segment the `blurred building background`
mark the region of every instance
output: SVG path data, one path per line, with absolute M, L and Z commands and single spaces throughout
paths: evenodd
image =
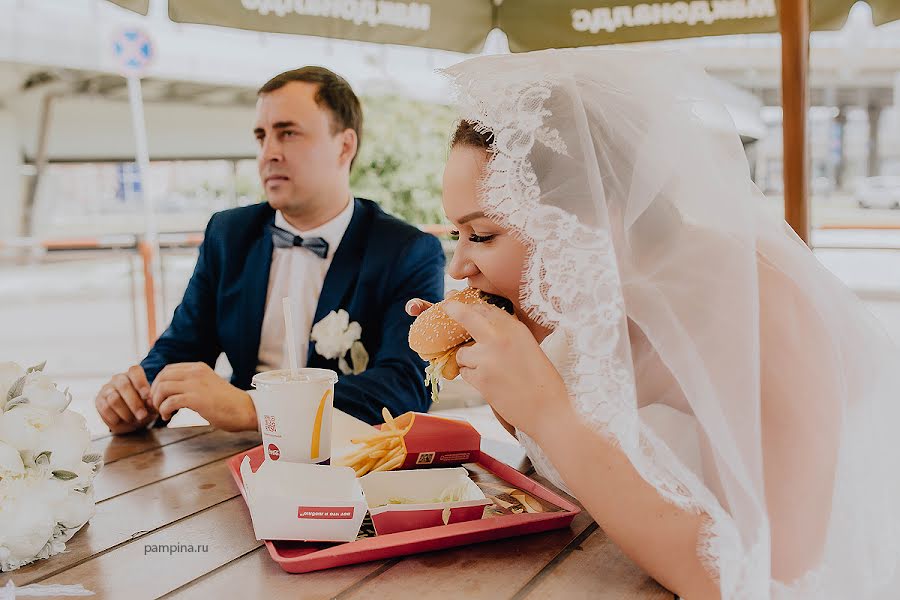
M 118 74 L 110 46 L 117 31 L 137 24 L 150 34 L 157 52 L 143 84 L 151 167 L 147 184 L 152 193 L 163 247 L 162 326 L 175 308 L 193 267 L 197 237 L 214 211 L 263 200 L 256 172 L 252 124 L 256 88 L 276 73 L 305 64 L 322 64 L 345 76 L 364 99 L 367 137 L 353 175 L 354 193 L 377 200 L 389 211 L 418 225 L 441 224 L 440 176 L 453 117 L 444 80 L 434 71 L 466 57 L 450 52 L 176 24 L 168 19 L 165 0 L 153 0 L 146 19 L 100 0 L 0 0 L 0 360 L 49 361 L 49 371 L 74 388 L 78 404 L 90 417 L 93 395 L 109 375 L 139 361 L 149 344 L 144 323 L 141 261 L 134 245 L 144 233 L 145 218 L 134 161 L 135 145 L 126 83 Z M 821 260 L 861 295 L 895 338 L 900 340 L 900 171 L 900 22 L 874 28 L 869 7 L 858 2 L 842 31 L 811 34 L 809 137 L 813 243 Z M 782 209 L 780 74 L 780 44 L 778 35 L 741 35 L 653 43 L 684 51 L 720 81 L 721 95 L 743 140 L 753 178 L 766 195 L 767 208 L 778 215 Z M 505 52 L 506 38 L 497 30 L 488 37 L 485 53 Z

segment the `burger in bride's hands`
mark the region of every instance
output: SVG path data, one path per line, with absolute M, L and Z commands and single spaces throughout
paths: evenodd
M 470 287 L 463 290 L 451 292 L 445 300 L 421 310 L 422 301 L 413 301 L 407 309 L 413 314 L 413 302 L 417 302 L 420 312 L 410 329 L 409 338 L 409 346 L 430 364 L 426 369 L 426 384 L 431 386 L 433 401 L 437 401 L 441 379 L 454 380 L 459 374 L 459 366 L 456 359 L 458 350 L 475 342 L 471 334 L 459 323 L 448 316 L 444 309 L 445 302 L 454 301 L 470 305 L 493 305 L 503 309 L 510 314 L 515 314 L 512 302 L 505 298 Z

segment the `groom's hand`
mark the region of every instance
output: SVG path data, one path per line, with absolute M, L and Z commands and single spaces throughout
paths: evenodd
M 150 387 L 143 369 L 138 365 L 134 365 L 125 372 L 114 376 L 100 390 L 95 398 L 95 406 L 102 419 L 110 429 L 112 433 L 117 435 L 131 432 L 144 427 L 157 417 L 156 411 L 150 404 Z
M 172 364 L 168 365 L 158 374 L 150 389 L 150 401 L 163 419 L 169 420 L 175 411 L 181 408 L 188 408 L 197 412 L 214 427 L 227 431 L 257 430 L 257 417 L 251 397 L 248 393 L 230 384 L 219 376 L 205 362 Z

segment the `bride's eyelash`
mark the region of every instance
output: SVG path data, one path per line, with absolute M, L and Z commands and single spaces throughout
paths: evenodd
M 469 241 L 477 243 L 483 243 L 488 242 L 494 239 L 495 235 L 480 236 L 475 234 L 469 235 Z M 458 241 L 459 237 L 459 231 L 454 230 L 449 233 L 451 240 Z

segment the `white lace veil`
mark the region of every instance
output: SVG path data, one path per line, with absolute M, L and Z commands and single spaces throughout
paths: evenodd
M 588 49 L 475 58 L 444 71 L 454 84 L 461 117 L 495 134 L 481 201 L 488 214 L 513 230 L 532 247 L 522 285 L 522 305 L 535 319 L 565 333 L 569 351 L 561 370 L 577 410 L 594 429 L 613 438 L 645 480 L 672 504 L 708 515 L 708 525 L 697 542 L 700 556 L 719 579 L 723 598 L 863 598 L 878 595 L 893 577 L 897 560 L 900 469 L 898 352 L 856 297 L 824 268 L 784 222 L 767 217 L 760 207 L 766 199 L 753 184 L 740 140 L 706 73 L 674 55 L 644 51 Z M 533 442 L 521 436 L 537 469 L 556 483 L 563 484 L 549 460 Z M 643 415 L 649 403 L 666 405 L 676 430 L 665 432 Z M 700 449 L 693 458 L 677 448 L 673 440 Z

